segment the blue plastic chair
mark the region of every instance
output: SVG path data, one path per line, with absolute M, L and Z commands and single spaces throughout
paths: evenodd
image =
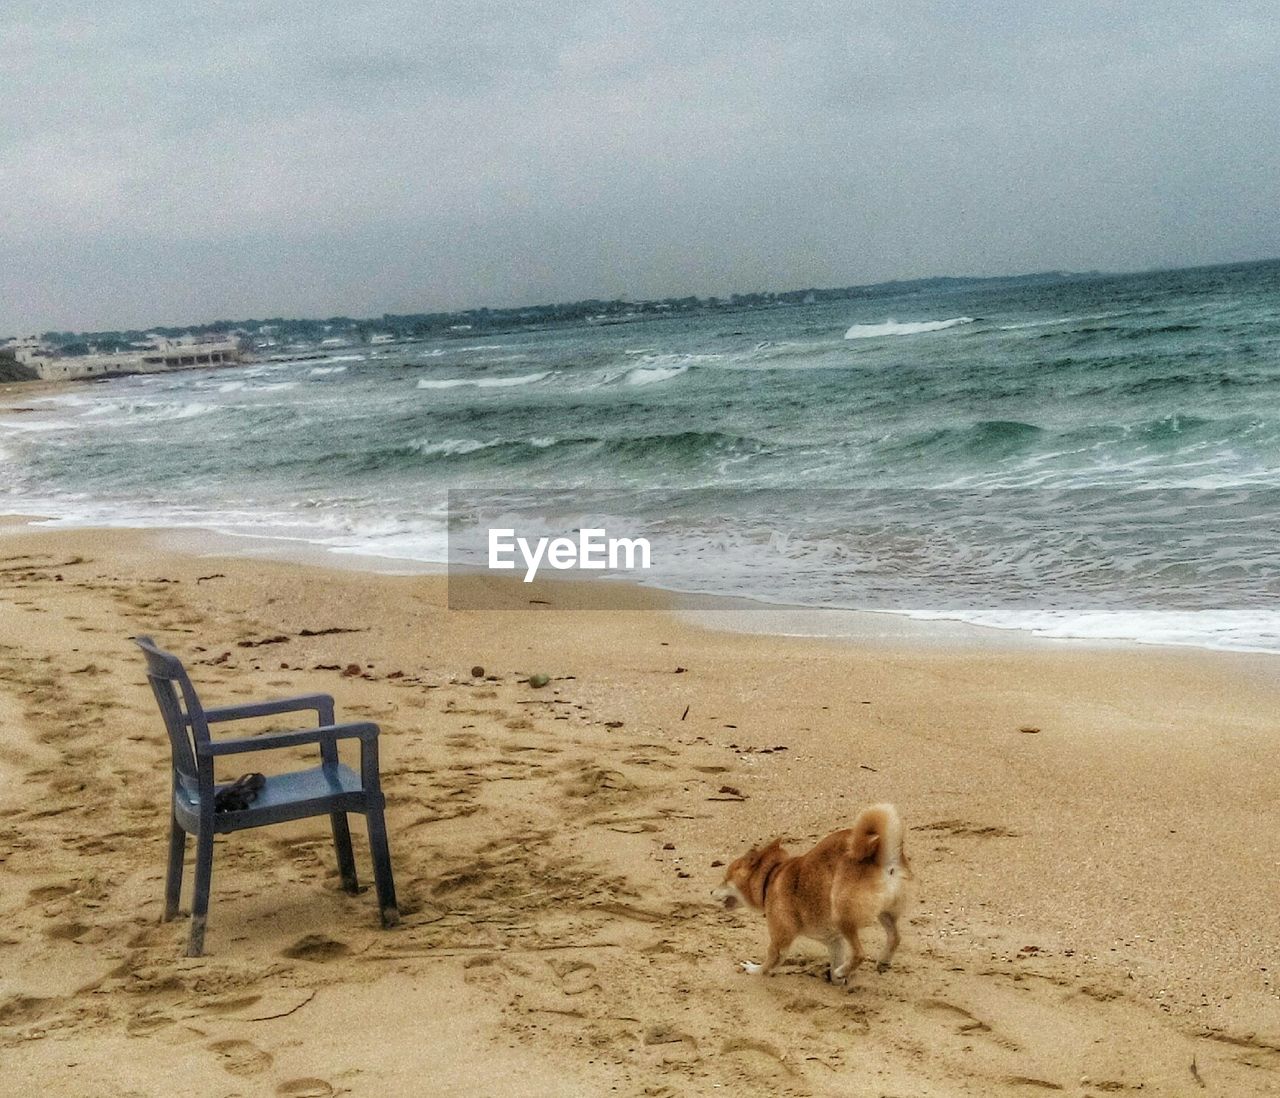
M 187 833 L 196 837 L 196 858 L 192 917 L 187 956 L 203 954 L 211 878 L 214 835 L 319 815 L 329 815 L 343 888 L 350 894 L 359 891 L 346 813 L 357 812 L 366 816 L 382 925 L 389 928 L 400 922 L 384 818 L 385 799 L 380 786 L 377 724 L 366 722 L 335 724 L 333 697 L 321 694 L 204 709 L 180 659 L 158 648 L 150 636 L 133 638 L 146 656 L 148 677 L 163 718 L 172 748 L 172 813 L 163 920 L 177 917 Z M 216 793 L 228 787 L 214 782 L 214 764 L 216 757 L 311 744 L 320 746 L 321 766 L 267 777 L 256 799 L 247 807 L 229 811 L 215 811 Z M 319 727 L 227 740 L 211 739 L 210 724 L 302 711 L 315 711 Z M 339 761 L 338 740 L 359 739 L 361 758 L 359 775 Z

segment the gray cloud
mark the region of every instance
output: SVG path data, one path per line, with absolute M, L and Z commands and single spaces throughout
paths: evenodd
M 1157 0 L 1040 5 L 1004 0 L 968 3 L 492 3 L 104 2 L 8 1 L 0 43 L 0 332 L 55 327 L 86 328 L 247 315 L 375 313 L 604 295 L 721 292 L 945 273 L 990 273 L 1050 268 L 1128 268 L 1280 254 L 1280 144 L 1273 112 L 1280 99 L 1280 31 L 1270 3 Z

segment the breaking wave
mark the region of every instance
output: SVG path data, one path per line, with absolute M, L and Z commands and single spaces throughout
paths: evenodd
M 844 338 L 848 340 L 881 338 L 891 336 L 910 335 L 943 330 L 976 322 L 974 317 L 962 316 L 943 320 L 908 322 L 900 322 L 890 319 L 880 324 L 855 324 L 848 328 Z
M 544 371 L 511 377 L 479 378 L 475 379 L 469 378 L 419 379 L 416 387 L 423 389 L 449 389 L 470 386 L 481 388 L 508 388 L 536 383 L 548 377 L 552 371 Z

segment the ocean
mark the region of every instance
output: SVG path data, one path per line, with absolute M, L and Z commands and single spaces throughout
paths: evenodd
M 783 604 L 877 610 L 1073 637 L 1280 651 L 1280 261 L 1268 263 L 892 294 L 867 299 L 349 349 L 306 360 L 106 380 L 23 401 L 26 411 L 0 411 L 0 509 L 77 525 L 196 526 L 233 534 L 294 539 L 330 550 L 415 562 L 445 562 L 450 532 L 445 491 L 460 488 L 537 509 L 541 499 L 560 521 L 599 522 L 629 498 L 640 501 L 628 521 L 661 539 L 668 563 L 652 583 Z

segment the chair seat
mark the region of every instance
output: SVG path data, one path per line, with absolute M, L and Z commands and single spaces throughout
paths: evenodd
M 214 813 L 214 829 L 219 832 L 323 814 L 333 811 L 363 811 L 367 797 L 360 776 L 344 764 L 321 766 L 267 777 L 258 795 L 247 809 Z M 175 808 L 180 820 L 190 819 L 192 831 L 199 822 L 200 797 L 180 786 L 175 793 Z M 215 786 L 215 792 L 225 789 L 231 782 Z

